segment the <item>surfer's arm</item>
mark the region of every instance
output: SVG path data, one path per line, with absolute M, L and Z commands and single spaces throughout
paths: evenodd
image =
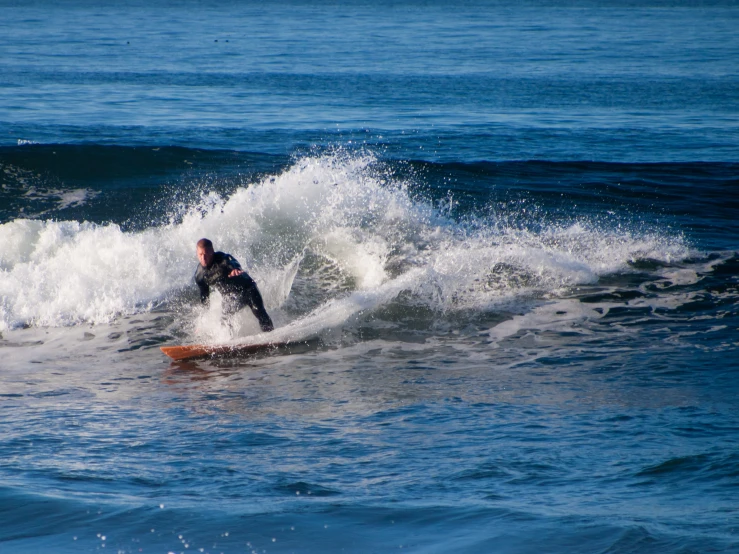
M 229 277 L 234 277 L 243 274 L 244 272 L 239 263 L 232 255 L 226 253 L 225 264 L 230 270 L 228 274 Z
M 198 286 L 200 295 L 201 303 L 204 304 L 208 301 L 210 290 L 210 288 L 205 279 L 201 274 L 200 276 L 200 271 L 198 269 L 194 277 L 195 282 Z
M 200 295 L 201 303 L 203 304 L 207 303 L 207 302 L 209 298 L 209 294 L 210 290 L 208 285 L 206 283 L 202 282 L 198 282 L 197 284 L 198 284 Z

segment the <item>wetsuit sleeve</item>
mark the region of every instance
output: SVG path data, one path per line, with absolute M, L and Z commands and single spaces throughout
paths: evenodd
M 195 281 L 199 289 L 200 295 L 201 303 L 205 304 L 209 297 L 210 288 L 202 275 L 201 276 L 198 270 L 195 275 Z
M 243 270 L 243 269 L 239 263 L 233 256 L 229 254 L 225 254 L 225 263 L 231 270 L 236 269 L 244 271 Z

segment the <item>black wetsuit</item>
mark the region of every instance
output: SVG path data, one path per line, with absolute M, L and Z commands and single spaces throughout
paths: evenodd
M 204 267 L 199 264 L 195 273 L 194 279 L 200 290 L 201 301 L 205 303 L 209 297 L 211 286 L 219 291 L 223 298 L 223 307 L 224 315 L 230 315 L 248 305 L 259 322 L 262 331 L 272 331 L 274 327 L 271 319 L 264 308 L 263 301 L 256 284 L 246 272 L 234 277 L 229 277 L 230 273 L 235 269 L 243 270 L 237 260 L 229 254 L 221 252 L 215 252 L 210 267 Z

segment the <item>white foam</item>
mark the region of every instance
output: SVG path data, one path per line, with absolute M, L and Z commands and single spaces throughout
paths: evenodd
M 64 190 L 54 191 L 53 194 L 59 198 L 58 204 L 56 209 L 60 210 L 72 207 L 79 207 L 84 205 L 92 198 L 93 198 L 99 194 L 97 191 L 93 191 L 89 189 L 77 189 L 75 190 Z
M 572 332 L 575 328 L 579 334 L 592 334 L 592 332 L 581 324 L 586 321 L 593 321 L 601 319 L 608 313 L 608 305 L 584 304 L 578 300 L 568 299 L 555 301 L 551 301 L 536 307 L 527 313 L 513 316 L 511 319 L 501 322 L 489 330 L 489 336 L 494 340 L 496 344 L 504 339 L 512 336 L 523 330 L 536 330 L 541 331 Z
M 0 331 L 21 325 L 58 326 L 81 323 L 106 324 L 120 315 L 142 312 L 191 286 L 196 263 L 194 243 L 203 236 L 212 239 L 217 249 L 232 253 L 258 283 L 270 314 L 284 327 L 286 340 L 341 325 L 359 313 L 392 301 L 404 288 L 434 309 L 486 310 L 521 294 L 557 295 L 564 287 L 596 282 L 601 275 L 628 269 L 629 262 L 644 257 L 668 262 L 689 255 L 681 241 L 605 227 L 587 222 L 535 232 L 488 221 L 470 230 L 441 215 L 430 203 L 411 199 L 408 183 L 393 181 L 379 171 L 374 157 L 337 154 L 302 158 L 283 172 L 237 189 L 227 199 L 207 190 L 197 204 L 172 209 L 182 215 L 166 226 L 152 227 L 142 232 L 124 232 L 116 225 L 19 219 L 0 226 Z M 342 280 L 342 286 L 324 288 L 325 297 L 318 306 L 305 301 L 308 313 L 289 316 L 281 308 L 289 297 L 300 293 L 290 290 L 308 251 L 312 260 L 323 260 Z M 209 310 L 195 309 L 191 332 L 201 338 L 223 341 L 232 330 L 219 326 L 220 316 L 215 301 Z M 257 332 L 253 318 L 248 312 L 237 322 L 236 336 Z M 687 273 L 679 273 L 679 283 L 691 280 Z M 302 330 L 291 335 L 294 325 Z
M 155 229 L 136 234 L 123 233 L 117 225 L 99 226 L 87 223 L 19 220 L 0 226 L 0 241 L 11 246 L 4 252 L 0 262 L 4 271 L 0 276 L 0 297 L 2 301 L 5 328 L 22 323 L 53 326 L 84 322 L 100 323 L 108 322 L 120 313 L 130 313 L 150 307 L 152 303 L 172 289 L 172 285 L 183 286 L 186 280 L 177 269 L 184 270 L 184 252 L 167 245 L 166 233 Z

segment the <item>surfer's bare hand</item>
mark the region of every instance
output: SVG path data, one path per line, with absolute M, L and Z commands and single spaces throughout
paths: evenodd
M 243 272 L 243 270 L 239 269 L 234 269 L 230 272 L 229 277 L 234 277 L 242 274 Z

